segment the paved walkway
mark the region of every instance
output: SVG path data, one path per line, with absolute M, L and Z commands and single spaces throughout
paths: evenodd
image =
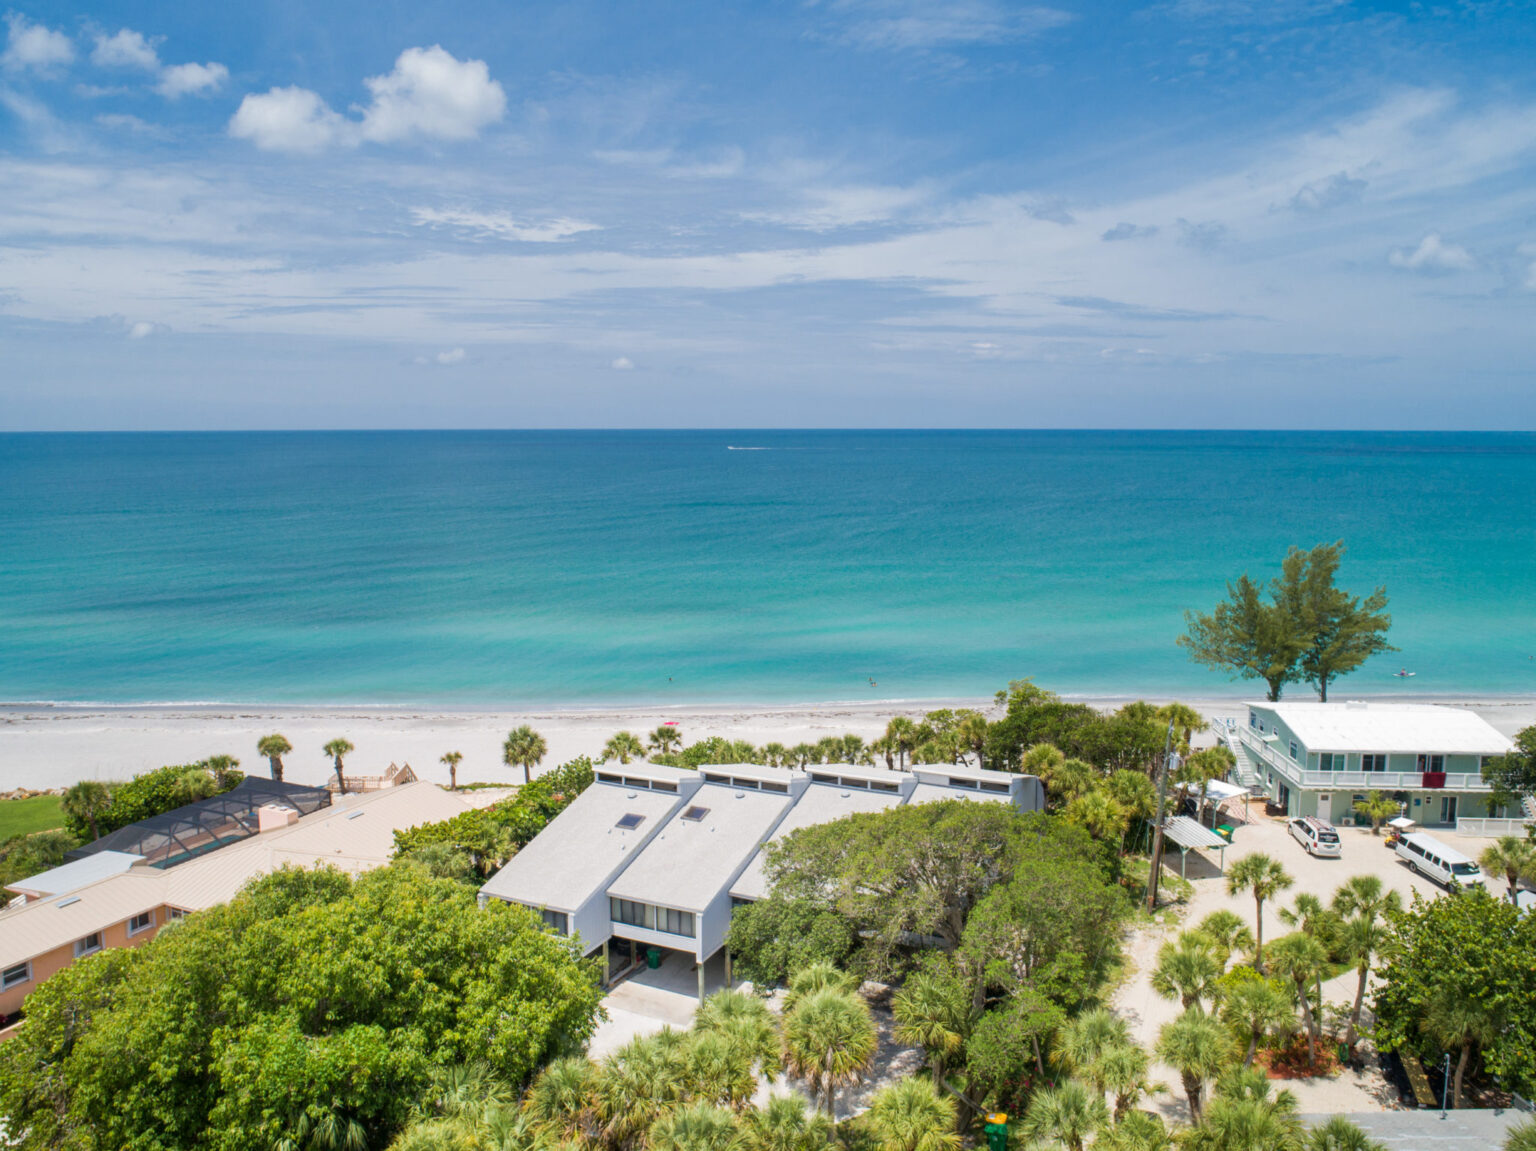
M 635 1037 L 652 1034 L 667 1026 L 684 1029 L 690 1026 L 698 1006 L 697 968 L 690 953 L 670 952 L 658 970 L 644 969 L 613 988 L 602 1002 L 608 1018 L 600 1023 L 588 1048 L 589 1057 L 599 1059 L 623 1046 Z M 711 994 L 726 987 L 723 952 L 706 964 L 706 992 Z
M 1449 1111 L 1443 1120 L 1439 1110 L 1402 1111 L 1391 1113 L 1357 1113 L 1345 1115 L 1372 1138 L 1381 1142 L 1391 1151 L 1494 1151 L 1501 1147 L 1509 1130 L 1523 1120 L 1529 1122 L 1534 1117 L 1512 1110 L 1467 1109 Z M 1310 1126 L 1324 1123 L 1333 1116 L 1329 1114 L 1304 1114 L 1300 1117 Z

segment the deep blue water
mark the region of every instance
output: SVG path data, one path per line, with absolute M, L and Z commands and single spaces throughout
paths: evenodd
M 1536 435 L 1103 432 L 741 432 L 251 433 L 247 434 L 0 435 L 0 700 L 498 703 L 946 698 L 987 693 L 1024 674 L 1065 693 L 1237 692 L 1244 689 L 1189 663 L 1175 644 L 1186 608 L 1209 608 L 1238 573 L 1272 574 L 1287 547 L 1344 538 L 1349 548 L 1340 582 L 1358 592 L 1386 584 L 1401 654 L 1381 657 L 1345 682 L 1350 692 L 1528 693 L 1536 684 Z

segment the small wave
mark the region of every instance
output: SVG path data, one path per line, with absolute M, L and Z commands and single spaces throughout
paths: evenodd
M 764 446 L 739 446 L 727 445 L 727 450 L 732 451 L 768 451 L 774 449 Z

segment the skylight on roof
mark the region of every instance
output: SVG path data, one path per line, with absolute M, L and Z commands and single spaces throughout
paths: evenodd
M 685 821 L 698 822 L 703 820 L 708 813 L 709 809 L 701 806 L 690 806 L 682 815 L 680 818 Z
M 615 826 L 620 829 L 625 830 L 632 830 L 638 828 L 644 820 L 645 816 L 641 814 L 633 813 L 627 813 L 618 820 Z

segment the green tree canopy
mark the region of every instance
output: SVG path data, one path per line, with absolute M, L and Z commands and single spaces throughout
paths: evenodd
M 1367 597 L 1352 596 L 1333 582 L 1345 550 L 1342 540 L 1305 551 L 1292 547 L 1283 561 L 1281 573 L 1264 590 L 1246 574 L 1228 585 L 1228 596 L 1208 614 L 1186 612 L 1187 632 L 1178 639 L 1193 661 L 1227 672 L 1235 679 L 1262 679 L 1267 683 L 1269 700 L 1279 700 L 1286 684 L 1303 680 L 1313 686 L 1325 702 L 1331 681 L 1354 670 L 1374 654 L 1395 649 L 1385 639 L 1391 623 L 1385 589 L 1380 587 Z
M 1503 805 L 1518 805 L 1523 797 L 1536 795 L 1536 724 L 1520 731 L 1515 738 L 1515 748 L 1507 755 L 1489 759 L 1482 768 L 1482 776 L 1492 787 L 1490 802 Z

